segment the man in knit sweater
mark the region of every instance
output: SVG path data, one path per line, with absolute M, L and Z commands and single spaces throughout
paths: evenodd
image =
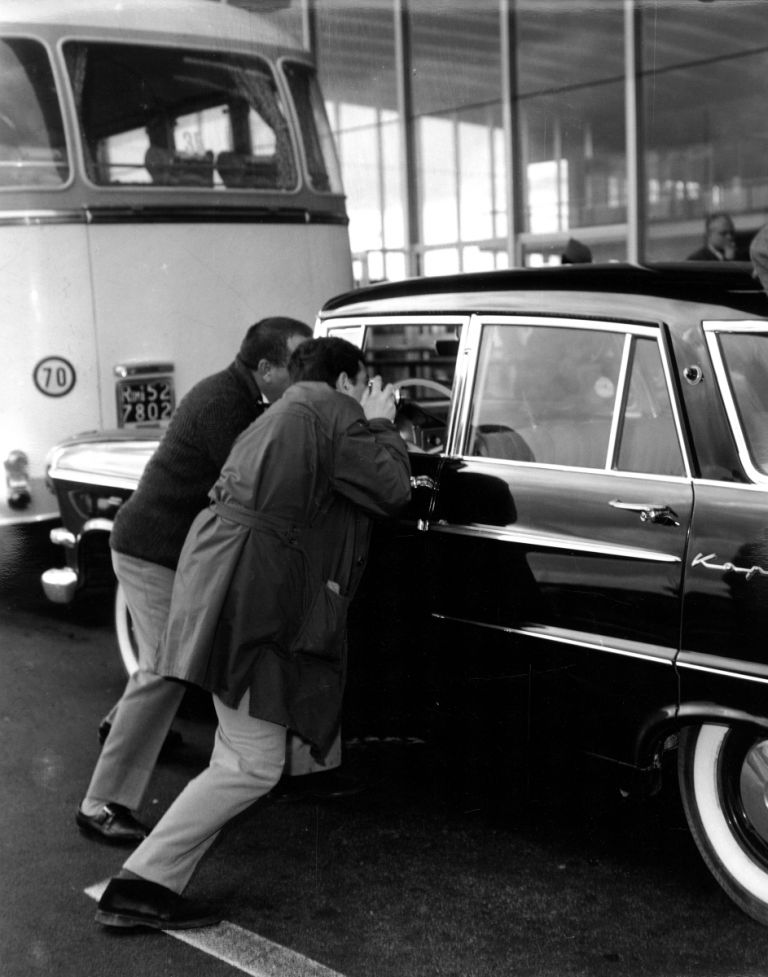
M 177 562 L 192 521 L 208 503 L 208 495 L 237 437 L 288 387 L 287 361 L 292 351 L 313 333 L 308 325 L 290 318 L 274 317 L 261 320 L 248 330 L 235 361 L 229 367 L 198 382 L 182 400 L 144 472 L 136 490 L 117 513 L 110 539 L 114 569 L 132 618 L 138 648 L 139 670 L 128 679 L 123 695 L 100 728 L 109 732 L 75 820 L 83 833 L 113 844 L 135 844 L 144 838 L 149 830 L 131 813 L 139 807 L 186 687 L 155 673 L 155 653 L 166 624 Z

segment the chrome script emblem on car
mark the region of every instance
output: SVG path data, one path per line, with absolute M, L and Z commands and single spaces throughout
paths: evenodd
M 698 553 L 691 563 L 692 567 L 700 565 L 712 570 L 727 572 L 731 572 L 744 575 L 748 581 L 756 575 L 768 576 L 768 571 L 762 567 L 755 565 L 751 567 L 740 567 L 730 562 L 726 562 L 721 564 L 710 562 L 718 555 L 715 553 L 706 554 Z

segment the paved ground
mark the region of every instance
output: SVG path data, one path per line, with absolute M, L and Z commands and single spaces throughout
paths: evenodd
M 0 976 L 55 975 L 59 977 L 185 975 L 220 977 L 245 972 L 287 977 L 322 977 L 320 965 L 346 977 L 646 977 L 762 977 L 768 973 L 768 932 L 738 912 L 712 881 L 689 838 L 674 793 L 638 806 L 627 802 L 604 780 L 571 767 L 541 783 L 527 778 L 524 770 L 506 776 L 481 761 L 462 777 L 440 763 L 425 744 L 358 740 L 346 743 L 346 764 L 369 784 L 363 795 L 330 804 L 266 802 L 249 811 L 223 838 L 192 883 L 191 893 L 222 900 L 231 925 L 208 937 L 202 950 L 161 934 L 112 935 L 93 924 L 93 894 L 120 863 L 119 851 L 84 840 L 75 829 L 73 815 L 96 755 L 95 726 L 122 686 L 106 596 L 74 609 L 49 607 L 37 593 L 34 562 L 47 558 L 39 546 L 25 547 L 23 573 L 0 585 L 0 721 L 3 733 L 0 772 L 4 801 L 0 815 Z M 173 763 L 159 767 L 143 815 L 152 822 L 204 762 L 212 732 L 209 722 L 188 718 L 179 723 L 187 746 Z M 230 951 L 244 970 L 219 958 Z M 276 955 L 275 944 L 300 956 Z

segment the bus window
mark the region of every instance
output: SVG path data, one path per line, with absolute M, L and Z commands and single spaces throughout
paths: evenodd
M 45 50 L 41 44 L 30 39 L 14 38 L 0 41 L 0 72 L 3 82 L 0 92 L 0 187 L 40 187 L 61 185 L 68 179 L 69 171 L 63 126 L 52 72 Z
M 298 173 L 285 112 L 270 67 L 258 58 L 232 54 L 121 44 L 70 42 L 65 45 L 65 55 L 86 152 L 88 177 L 98 185 L 130 185 L 204 187 L 222 190 L 233 189 L 295 190 Z
M 314 189 L 321 192 L 342 193 L 340 170 L 323 100 L 315 78 L 305 66 L 290 63 L 285 66 L 285 70 L 298 116 L 310 180 Z

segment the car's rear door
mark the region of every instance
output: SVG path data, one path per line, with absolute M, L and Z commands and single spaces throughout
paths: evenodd
M 631 759 L 633 738 L 643 717 L 658 706 L 676 707 L 677 693 L 673 662 L 679 646 L 681 590 L 692 499 L 691 479 L 660 326 L 557 318 L 476 316 L 464 334 L 459 359 L 466 367 L 445 457 L 440 468 L 427 530 L 431 612 L 436 623 L 443 684 L 436 694 L 459 719 L 481 718 L 486 730 L 510 726 L 530 737 L 544 718 L 559 717 L 570 746 L 580 739 L 587 749 L 623 760 Z
M 688 717 L 707 712 L 700 705 L 715 700 L 723 707 L 765 715 L 768 708 L 768 650 L 765 639 L 768 622 L 768 402 L 768 322 L 761 320 L 703 321 L 703 330 L 711 360 L 711 368 L 700 374 L 703 379 L 709 374 L 716 384 L 699 379 L 695 389 L 698 396 L 709 396 L 708 418 L 717 413 L 728 427 L 738 457 L 729 461 L 728 445 L 721 445 L 724 457 L 720 476 L 695 481 L 696 513 L 691 528 L 681 647 L 678 663 L 683 711 Z

